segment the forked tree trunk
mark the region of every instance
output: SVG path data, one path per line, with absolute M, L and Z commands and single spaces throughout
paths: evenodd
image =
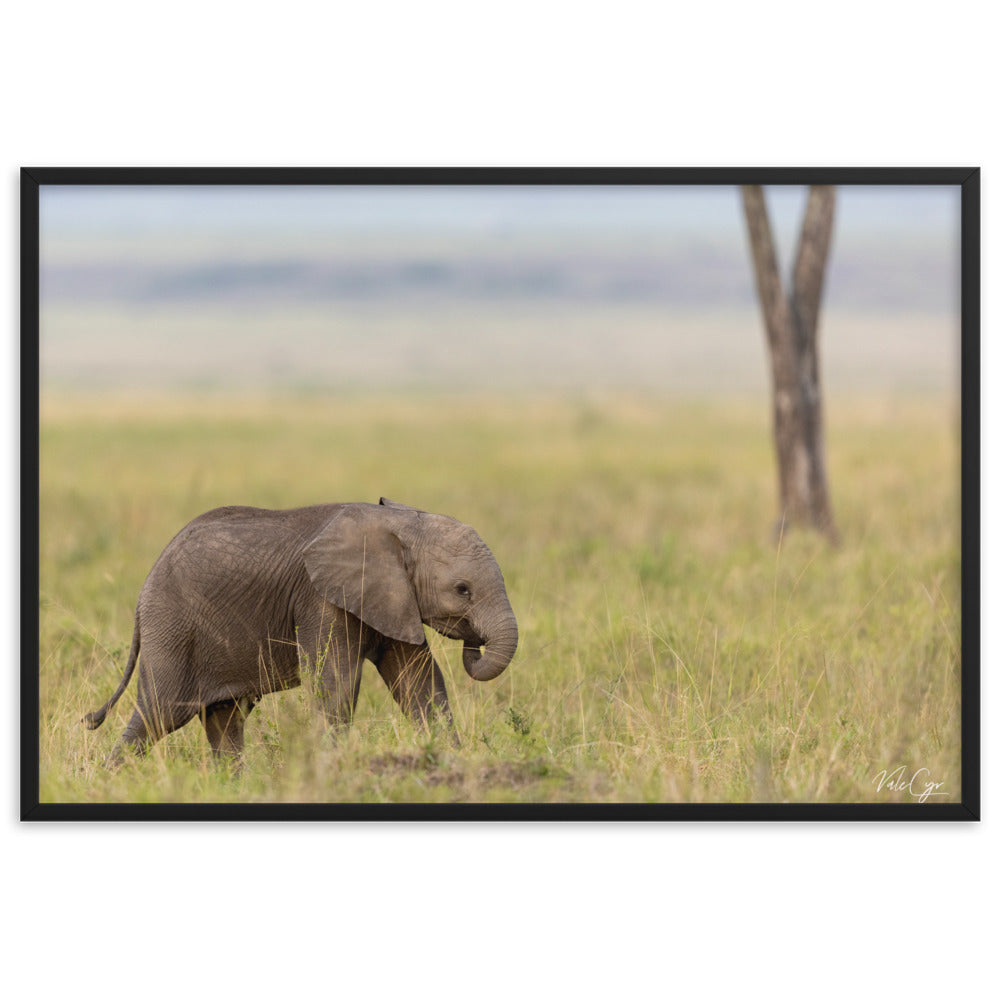
M 817 345 L 817 329 L 824 275 L 832 235 L 835 189 L 826 185 L 811 187 L 793 270 L 791 293 L 786 297 L 780 276 L 762 187 L 754 185 L 741 188 L 758 291 L 767 337 L 771 363 L 774 431 L 779 479 L 779 533 L 797 524 L 817 529 L 835 545 L 839 539 L 831 508 L 826 472 L 822 402 Z

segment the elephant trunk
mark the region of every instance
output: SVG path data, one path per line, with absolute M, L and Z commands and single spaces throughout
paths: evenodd
M 469 676 L 478 681 L 487 681 L 495 678 L 505 670 L 514 655 L 518 641 L 518 632 L 516 622 L 512 613 L 500 624 L 484 630 L 483 648 L 467 641 L 463 649 L 463 664 Z

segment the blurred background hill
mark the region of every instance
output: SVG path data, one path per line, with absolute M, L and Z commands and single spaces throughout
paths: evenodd
M 43 188 L 41 201 L 42 385 L 51 389 L 261 389 L 394 388 L 582 390 L 635 387 L 657 392 L 757 394 L 767 387 L 766 355 L 738 189 L 729 186 L 692 188 L 395 187 Z M 825 380 L 833 392 L 958 392 L 959 194 L 954 188 L 841 188 L 820 335 Z M 766 192 L 786 272 L 804 205 L 805 188 L 771 188 Z

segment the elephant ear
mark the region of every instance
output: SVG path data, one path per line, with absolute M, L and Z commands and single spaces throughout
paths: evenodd
M 326 600 L 353 615 L 383 635 L 409 644 L 420 645 L 426 641 L 414 588 L 406 568 L 404 546 L 391 528 L 388 517 L 374 504 L 343 507 L 304 548 L 304 560 L 312 585 Z

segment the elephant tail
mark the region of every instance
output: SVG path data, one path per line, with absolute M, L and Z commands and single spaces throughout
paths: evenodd
M 116 704 L 128 685 L 135 668 L 138 658 L 140 646 L 140 636 L 139 613 L 137 609 L 131 646 L 127 663 L 123 677 L 117 689 L 108 701 L 99 709 L 86 715 L 81 721 L 88 729 L 93 730 L 99 727 L 104 721 L 110 709 Z

